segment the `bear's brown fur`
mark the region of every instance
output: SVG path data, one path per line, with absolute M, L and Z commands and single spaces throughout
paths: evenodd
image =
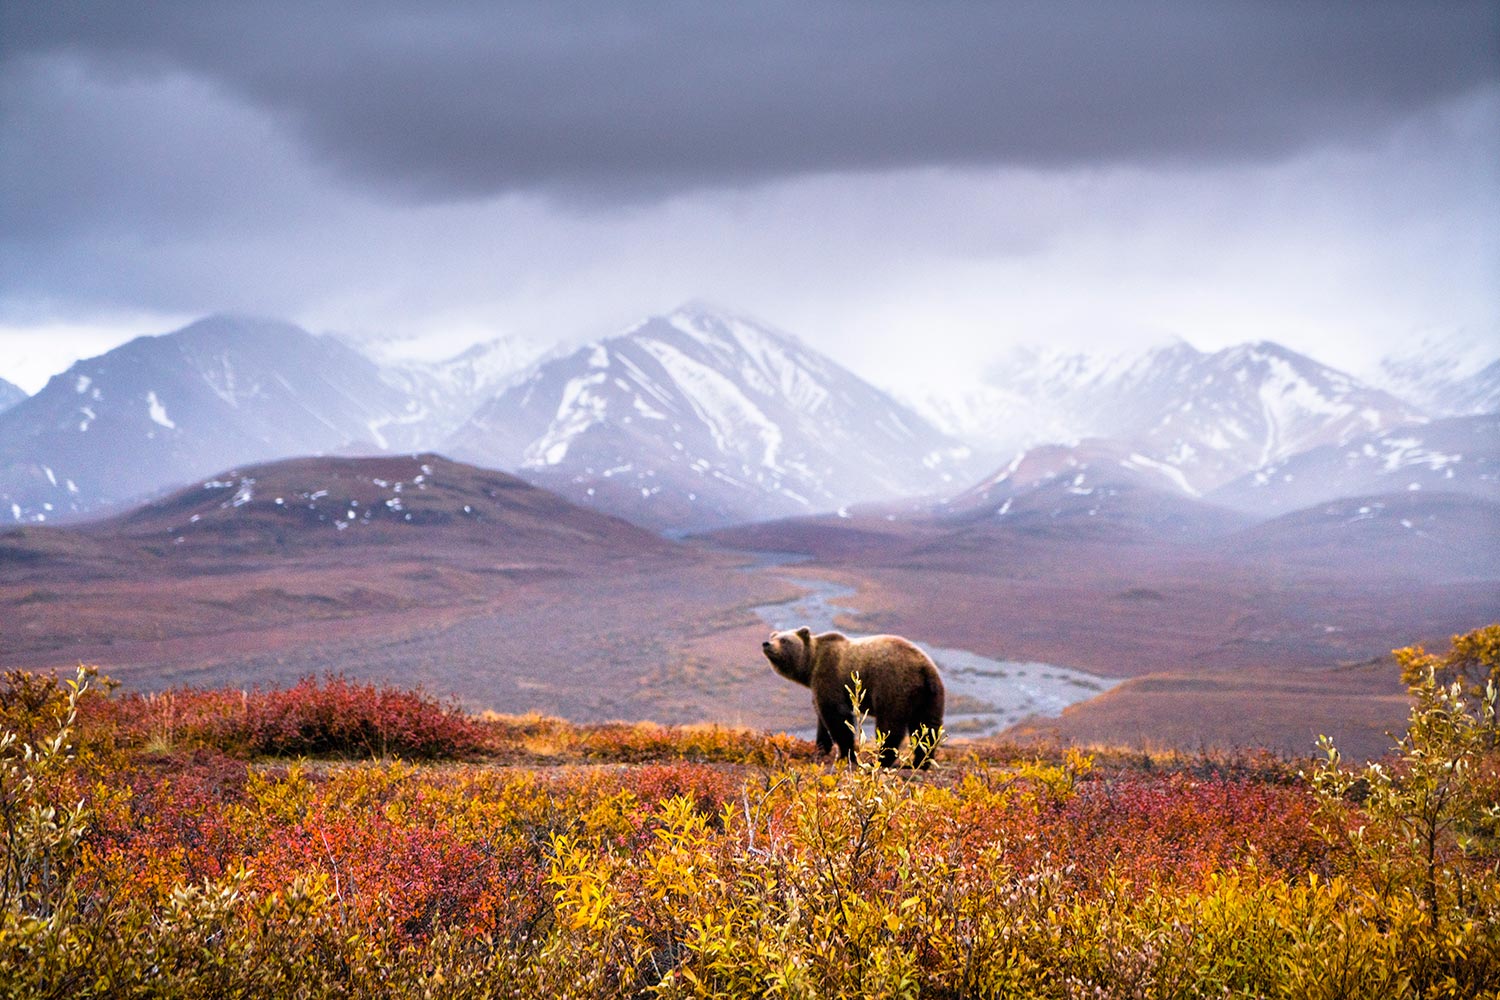
M 869 714 L 884 737 L 881 754 L 885 767 L 895 764 L 896 749 L 908 734 L 921 734 L 921 739 L 914 742 L 913 765 L 927 768 L 943 716 L 945 693 L 935 663 L 921 650 L 901 636 L 883 635 L 851 639 L 836 631 L 814 635 L 805 627 L 792 631 L 773 632 L 763 644 L 763 652 L 778 674 L 811 689 L 818 720 L 817 745 L 826 754 L 836 743 L 843 758 L 852 760 L 855 741 L 853 727 L 854 711 L 849 689 L 853 674 L 858 673 L 865 696 L 861 709 Z

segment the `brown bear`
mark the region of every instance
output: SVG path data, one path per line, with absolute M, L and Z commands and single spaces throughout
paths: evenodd
M 883 738 L 881 760 L 886 767 L 895 765 L 897 748 L 908 734 L 919 734 L 921 738 L 914 742 L 913 766 L 928 767 L 944 712 L 944 687 L 934 662 L 920 649 L 900 636 L 880 635 L 851 640 L 837 631 L 814 635 L 805 627 L 792 631 L 773 632 L 761 648 L 777 673 L 812 690 L 817 720 L 817 746 L 825 754 L 837 743 L 842 758 L 852 761 L 855 742 L 853 705 L 849 690 L 853 673 L 858 673 L 865 696 L 860 709 L 872 716 Z

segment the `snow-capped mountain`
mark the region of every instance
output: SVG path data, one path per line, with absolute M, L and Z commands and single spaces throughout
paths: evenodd
M 479 343 L 451 358 L 436 363 L 406 362 L 388 363 L 382 372 L 384 379 L 412 398 L 412 403 L 400 424 L 383 427 L 377 441 L 384 448 L 407 451 L 418 450 L 448 438 L 473 416 L 479 407 L 524 375 L 528 368 L 547 355 L 550 349 L 543 343 L 524 337 L 503 337 Z
M 949 488 L 972 475 L 967 451 L 902 404 L 796 340 L 752 321 L 687 307 L 543 364 L 486 405 L 451 439 L 451 451 L 472 461 L 520 470 L 525 477 L 571 498 L 660 529 L 695 530 L 746 520 L 826 510 L 854 502 L 929 493 Z
M 375 364 L 333 338 L 315 336 L 289 323 L 242 317 L 215 315 L 170 334 L 138 338 L 99 357 L 78 362 L 32 397 L 0 414 L 0 515 L 6 520 L 35 521 L 112 506 L 232 465 L 296 454 L 375 450 L 392 429 L 411 419 L 418 406 L 409 396 L 383 379 Z
M 1356 436 L 1420 420 L 1423 415 L 1391 395 L 1274 343 L 1259 342 L 1205 354 L 1185 344 L 1149 357 L 1113 382 L 1110 392 L 1103 393 L 1099 413 L 1123 438 L 1141 443 L 1147 453 L 1180 469 L 1194 490 L 1204 492 L 1249 470 L 1320 445 L 1342 443 Z
M 903 397 L 938 428 L 976 448 L 1000 454 L 1014 454 L 1037 445 L 1078 439 L 1102 433 L 1092 428 L 1087 398 L 1147 356 L 1145 352 L 1083 352 L 1018 345 L 986 369 L 975 371 L 968 382 L 947 382 Z
M 452 358 L 425 368 L 446 390 L 454 394 L 478 398 L 498 394 L 529 367 L 549 353 L 549 345 L 527 337 L 514 336 L 494 339 L 476 344 Z
M 1433 417 L 1460 416 L 1500 412 L 1500 362 L 1493 349 L 1478 341 L 1467 341 L 1454 336 L 1433 336 L 1413 344 L 1409 350 L 1382 358 L 1370 374 L 1371 382 L 1416 405 Z
M 1270 514 L 1300 509 L 1344 497 L 1415 491 L 1461 493 L 1500 502 L 1500 413 L 1481 416 L 1449 418 L 1358 437 L 1339 445 L 1325 445 L 1270 464 L 1214 490 L 1210 499 L 1242 511 Z
M 1077 425 L 1058 407 L 1041 405 L 1019 388 L 1008 388 L 986 382 L 973 382 L 961 385 L 951 384 L 915 394 L 907 393 L 900 397 L 940 430 L 980 451 L 998 455 L 1013 454 L 1043 443 L 1077 439 Z
M 26 393 L 17 386 L 0 377 L 0 411 L 6 410 L 27 398 Z
M 1127 443 L 1135 454 L 1180 471 L 1183 491 L 1197 496 L 1251 470 L 1312 447 L 1341 443 L 1355 436 L 1421 420 L 1421 412 L 1393 396 L 1272 342 L 1260 342 L 1204 353 L 1179 340 L 1133 357 L 1018 350 L 988 375 L 989 393 L 976 407 L 959 407 L 948 426 L 967 425 L 970 444 L 986 444 L 974 436 L 985 427 L 1022 439 L 1024 448 L 1041 442 L 1106 437 Z

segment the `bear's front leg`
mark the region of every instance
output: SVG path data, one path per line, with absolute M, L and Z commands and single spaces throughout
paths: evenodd
M 838 747 L 840 757 L 852 763 L 854 759 L 855 741 L 854 724 L 855 716 L 850 704 L 819 704 L 820 733 L 826 732 L 834 745 Z

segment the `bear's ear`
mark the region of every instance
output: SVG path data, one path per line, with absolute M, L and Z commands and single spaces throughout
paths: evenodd
M 804 626 L 798 629 L 796 633 L 802 640 L 804 644 L 811 645 L 812 634 L 809 628 Z

